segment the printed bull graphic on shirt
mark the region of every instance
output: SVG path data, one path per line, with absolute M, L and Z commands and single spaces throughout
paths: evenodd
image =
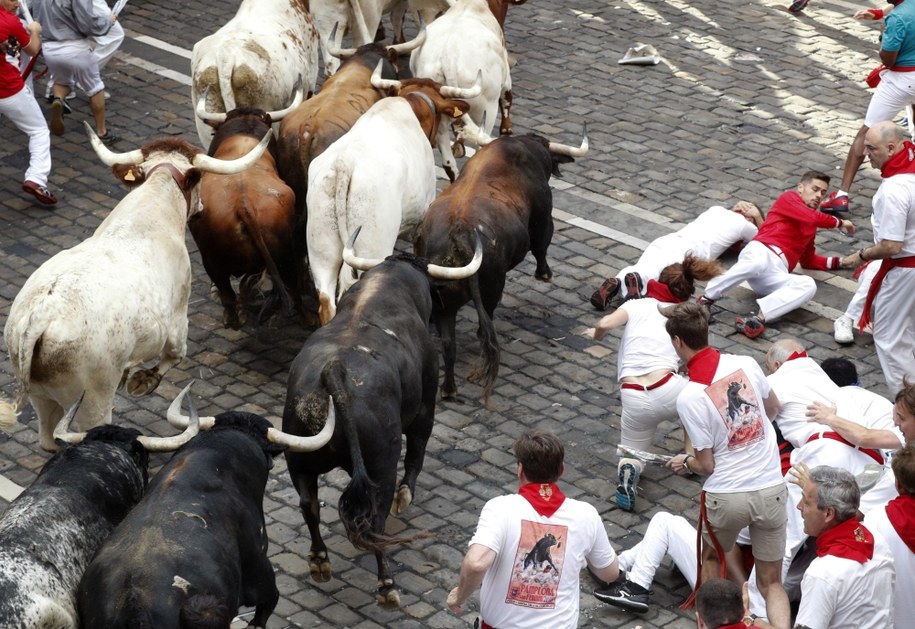
M 735 381 L 728 384 L 727 393 L 727 397 L 728 407 L 727 414 L 732 423 L 734 422 L 739 414 L 747 407 L 757 408 L 758 406 L 740 396 L 740 390 L 746 386 L 739 382 Z
M 521 532 L 505 602 L 523 607 L 539 609 L 555 608 L 565 557 L 566 544 L 562 542 L 567 538 L 567 526 L 544 524 L 522 519 L 521 524 Z
M 728 431 L 728 448 L 732 450 L 741 448 L 765 438 L 764 422 L 766 418 L 758 405 L 749 400 L 756 400 L 756 393 L 750 380 L 741 369 L 710 384 L 705 390 L 718 412 Z

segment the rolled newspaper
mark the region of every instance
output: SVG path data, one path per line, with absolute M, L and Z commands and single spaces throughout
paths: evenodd
M 617 447 L 619 453 L 623 456 L 637 459 L 648 462 L 652 462 L 661 464 L 665 464 L 671 460 L 673 456 L 653 453 L 625 446 L 620 443 Z
M 117 17 L 123 9 L 127 2 L 127 0 L 118 0 L 112 9 L 112 16 Z
M 20 9 L 25 20 L 27 24 L 33 22 L 34 20 L 29 10 L 26 0 L 20 0 Z

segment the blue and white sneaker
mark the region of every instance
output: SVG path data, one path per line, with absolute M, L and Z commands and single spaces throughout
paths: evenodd
M 640 471 L 637 466 L 630 463 L 626 463 L 620 466 L 619 473 L 619 482 L 616 493 L 616 502 L 619 507 L 626 511 L 633 511 L 635 507 L 636 497 L 636 488 L 640 475 Z

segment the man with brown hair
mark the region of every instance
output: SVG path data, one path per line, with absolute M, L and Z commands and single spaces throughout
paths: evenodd
M 675 455 L 668 465 L 680 475 L 692 473 L 707 476 L 701 496 L 699 528 L 704 529 L 701 542 L 702 564 L 697 582 L 724 575 L 724 555 L 732 549 L 742 528 L 749 527 L 756 567 L 756 582 L 766 601 L 767 615 L 776 626 L 786 627 L 790 620 L 790 607 L 781 579 L 781 569 L 786 540 L 787 488 L 782 474 L 775 434 L 771 421 L 781 406 L 756 361 L 749 357 L 724 354 L 708 346 L 708 314 L 705 308 L 694 302 L 685 302 L 665 309 L 666 329 L 679 356 L 687 365 L 690 380 L 677 399 L 677 412 L 696 453 Z
M 851 221 L 838 218 L 816 211 L 829 185 L 830 177 L 816 170 L 804 173 L 795 190 L 786 191 L 774 202 L 756 236 L 742 251 L 737 261 L 727 272 L 710 282 L 700 300 L 708 305 L 721 297 L 728 290 L 744 281 L 759 295 L 757 312 L 736 319 L 737 330 L 750 338 L 756 338 L 765 331 L 765 322 L 773 320 L 801 306 L 815 296 L 816 284 L 812 277 L 790 273 L 799 263 L 802 268 L 824 270 L 840 268 L 840 257 L 823 257 L 816 253 L 814 241 L 818 229 L 842 229 L 851 235 L 855 231 Z
M 459 585 L 452 590 L 447 599 L 447 606 L 456 614 L 475 590 L 481 586 L 481 628 L 517 629 L 534 626 L 556 629 L 573 629 L 578 626 L 579 608 L 579 572 L 587 565 L 600 580 L 611 582 L 618 577 L 618 558 L 610 545 L 601 519 L 595 508 L 586 503 L 565 497 L 556 482 L 563 472 L 564 446 L 556 436 L 544 431 L 532 430 L 523 434 L 515 443 L 514 450 L 517 463 L 518 493 L 494 498 L 484 506 L 477 528 L 461 566 Z

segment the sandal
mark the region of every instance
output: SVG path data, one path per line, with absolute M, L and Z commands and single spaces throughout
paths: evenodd
M 102 143 L 106 145 L 106 146 L 110 146 L 115 143 L 119 141 L 121 137 L 112 132 L 109 128 L 104 136 L 98 136 Z
M 57 199 L 49 190 L 46 186 L 42 186 L 31 180 L 26 180 L 22 185 L 22 190 L 32 195 L 41 203 L 47 205 L 53 205 L 57 203 Z

